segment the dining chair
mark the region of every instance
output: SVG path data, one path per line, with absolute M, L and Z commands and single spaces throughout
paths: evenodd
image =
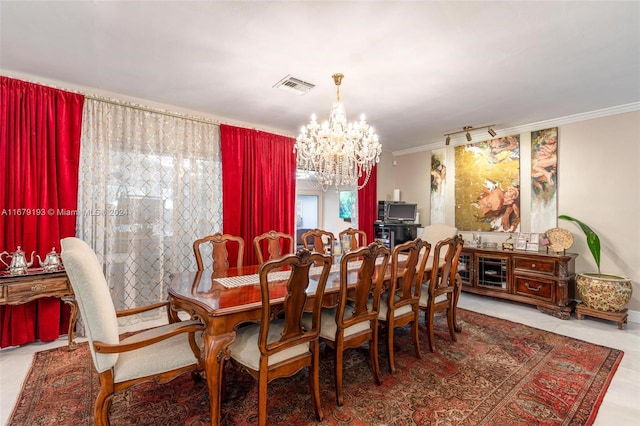
M 338 303 L 336 307 L 322 309 L 321 317 L 320 340 L 335 351 L 334 375 L 337 405 L 343 405 L 344 401 L 343 392 L 343 365 L 344 353 L 346 349 L 359 347 L 368 342 L 371 367 L 376 385 L 381 385 L 378 351 L 378 313 L 374 307 L 380 303 L 368 303 L 370 295 L 375 301 L 380 298 L 385 273 L 390 253 L 389 249 L 377 243 L 373 243 L 368 246 L 353 250 L 342 256 L 340 270 L 340 289 Z M 311 327 L 311 319 L 308 314 L 303 320 L 305 327 Z M 380 272 L 376 273 L 376 263 Z
M 228 348 L 232 362 L 240 366 L 258 380 L 258 423 L 265 426 L 267 415 L 267 384 L 277 378 L 290 376 L 306 367 L 308 371 L 312 403 L 317 420 L 321 421 L 323 417 L 319 385 L 319 345 L 320 317 L 323 296 L 331 265 L 331 256 L 300 249 L 296 254 L 288 254 L 281 258 L 268 261 L 262 264 L 259 269 L 262 306 L 262 317 L 259 324 L 252 324 L 239 328 L 236 333 L 236 339 Z M 287 280 L 287 290 L 280 315 L 275 320 L 270 314 L 272 308 L 270 286 L 271 282 L 284 279 L 270 272 L 289 267 L 291 272 Z M 311 304 L 311 327 L 302 327 L 303 312 L 306 304 Z M 321 261 L 321 271 L 310 280 L 310 267 Z M 312 301 L 308 301 L 307 290 L 312 284 L 315 288 L 315 295 Z
M 172 322 L 172 316 L 168 314 L 169 324 L 143 331 L 126 338 L 120 339 L 117 318 L 129 315 L 138 314 L 154 309 L 165 308 L 170 311 L 168 302 L 116 312 L 111 297 L 110 291 L 95 252 L 83 240 L 72 237 L 61 239 L 62 250 L 61 255 L 68 278 L 72 286 L 84 324 L 93 363 L 98 373 L 100 388 L 94 407 L 94 420 L 97 426 L 109 425 L 108 413 L 114 394 L 144 382 L 165 383 L 187 372 L 195 373 L 202 369 L 200 354 L 201 334 L 204 327 L 199 321 Z
M 452 341 L 456 341 L 455 331 L 460 331 L 457 321 L 456 311 L 462 285 L 460 277 L 457 272 L 457 264 L 465 241 L 458 236 L 439 241 L 436 245 L 433 254 L 433 266 L 429 280 L 426 284 L 422 284 L 419 306 L 420 310 L 425 312 L 425 321 L 427 329 L 427 346 L 432 353 L 436 351 L 434 336 L 434 325 L 435 313 L 446 312 L 449 333 Z M 441 264 L 439 259 L 444 259 Z
M 345 235 L 350 237 L 351 247 L 352 251 L 357 248 L 367 246 L 367 235 L 364 231 L 357 229 L 351 228 L 346 229 L 340 232 L 338 238 L 341 243 Z
M 370 302 L 379 313 L 378 318 L 380 325 L 385 328 L 386 333 L 389 368 L 391 373 L 395 373 L 394 336 L 395 328 L 411 325 L 411 334 L 416 356 L 421 359 L 421 353 L 419 345 L 418 323 L 420 291 L 421 286 L 417 279 L 422 275 L 429 256 L 430 245 L 419 238 L 415 239 L 395 246 L 391 255 L 391 277 L 388 291 L 384 292 L 377 302 L 380 306 L 376 309 L 376 300 L 370 298 Z
M 335 237 L 333 233 L 328 231 L 317 229 L 312 229 L 302 234 L 302 241 L 304 248 L 323 254 L 327 254 L 327 251 L 333 250 L 334 245 L 335 241 Z M 326 250 L 328 246 L 329 250 Z
M 277 259 L 287 254 L 293 254 L 294 250 L 294 241 L 293 236 L 288 234 L 272 230 L 254 238 L 254 246 L 259 265 L 262 265 L 265 261 L 265 254 L 264 250 L 266 245 L 267 260 Z
M 230 242 L 237 247 L 236 258 L 236 262 L 234 266 L 239 267 L 243 267 L 244 247 L 244 239 L 238 236 L 234 236 L 229 234 L 215 233 L 215 234 L 203 237 L 194 241 L 193 246 L 198 271 L 205 270 L 204 265 L 201 245 L 209 243 L 211 247 L 212 263 L 212 268 L 215 271 L 230 268 L 228 244 Z

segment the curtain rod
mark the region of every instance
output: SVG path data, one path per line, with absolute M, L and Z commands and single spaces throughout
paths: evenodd
M 193 121 L 200 122 L 205 124 L 220 125 L 219 121 L 207 119 L 186 114 L 178 113 L 160 109 L 158 108 L 147 107 L 129 102 L 116 100 L 114 99 L 93 95 L 84 94 L 85 98 L 102 102 L 108 103 L 119 106 L 124 106 L 142 111 L 160 114 L 183 119 L 187 119 Z
M 43 83 L 22 77 L 13 77 L 9 75 L 5 75 L 9 78 L 20 80 L 35 84 L 82 95 L 86 98 L 113 104 L 114 105 L 125 106 L 144 111 L 161 114 L 178 118 L 187 119 L 202 123 L 215 125 L 228 124 L 234 126 L 243 126 L 242 124 L 222 123 L 219 120 L 207 119 L 200 117 L 193 116 L 188 114 L 176 113 L 157 108 L 147 107 L 129 102 L 121 101 L 111 98 L 88 94 L 81 91 L 59 87 L 50 83 Z M 290 135 L 284 135 L 280 132 L 276 133 L 272 130 L 263 129 L 255 127 L 245 127 L 253 130 L 282 135 L 288 137 L 295 137 Z

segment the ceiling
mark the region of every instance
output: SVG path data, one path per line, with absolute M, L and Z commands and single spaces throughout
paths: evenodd
M 216 117 L 223 123 L 250 123 L 253 127 L 295 136 L 314 111 L 324 121 L 335 98 L 334 72 L 345 74 L 340 94 L 352 121 L 364 113 L 380 137 L 384 150 L 399 151 L 444 141 L 443 133 L 494 123 L 499 134 L 504 129 L 640 102 L 640 2 L 514 1 L 335 2 L 99 1 L 0 1 L 0 68 L 4 76 L 30 75 L 75 86 L 122 94 Z M 299 96 L 272 86 L 288 74 L 317 86 L 307 94 Z

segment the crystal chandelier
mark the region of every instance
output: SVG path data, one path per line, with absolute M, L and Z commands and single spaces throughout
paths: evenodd
M 370 177 L 372 167 L 378 162 L 381 151 L 381 146 L 372 127 L 368 125 L 363 114 L 358 122 L 347 123 L 346 110 L 340 99 L 340 85 L 344 74 L 333 74 L 333 78 L 336 86 L 337 100 L 331 108 L 329 121 L 319 125 L 314 114 L 307 125 L 303 126 L 294 146 L 294 153 L 297 153 L 297 168 L 315 177 L 318 185 L 325 191 L 331 186 L 335 186 L 336 191 L 341 187 L 355 188 L 360 189 L 365 186 Z M 362 184 L 358 186 L 358 181 L 361 176 L 365 176 Z

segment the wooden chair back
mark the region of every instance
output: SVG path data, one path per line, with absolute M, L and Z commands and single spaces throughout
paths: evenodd
M 254 246 L 259 265 L 261 265 L 267 260 L 278 259 L 287 254 L 292 254 L 294 251 L 294 240 L 293 236 L 288 234 L 272 230 L 254 238 Z M 265 257 L 265 247 L 266 249 L 266 260 Z
M 344 235 L 348 235 L 351 240 L 351 249 L 354 250 L 357 248 L 367 246 L 367 236 L 365 232 L 361 230 L 352 228 L 347 228 L 349 229 L 344 230 L 339 233 L 338 239 L 342 242 Z
M 204 265 L 201 247 L 202 244 L 210 243 L 211 247 L 212 261 L 213 259 L 212 267 L 214 271 L 230 268 L 228 245 L 229 242 L 237 246 L 236 262 L 234 266 L 239 267 L 243 266 L 244 248 L 244 238 L 227 234 L 216 233 L 196 240 L 193 244 L 193 248 L 196 260 L 198 272 L 204 270 Z
M 359 347 L 369 341 L 369 355 L 375 382 L 379 385 L 382 383 L 380 373 L 378 351 L 378 312 L 376 308 L 379 304 L 385 274 L 390 254 L 389 249 L 377 243 L 373 243 L 368 246 L 355 249 L 343 255 L 341 261 L 340 286 L 339 300 L 333 319 L 329 316 L 335 309 L 327 309 L 322 315 L 321 340 L 335 350 L 335 369 L 336 401 L 338 405 L 343 405 L 343 354 L 346 349 Z M 379 302 L 371 303 L 371 297 Z M 355 268 L 351 265 L 360 265 Z
M 392 252 L 391 267 L 391 278 L 388 292 L 379 300 L 379 322 L 387 328 L 387 350 L 389 361 L 389 368 L 391 373 L 395 373 L 394 337 L 394 328 L 402 327 L 410 324 L 413 344 L 417 359 L 421 357 L 419 344 L 418 323 L 419 305 L 421 286 L 419 279 L 421 268 L 425 267 L 429 254 L 430 246 L 418 238 L 395 246 Z
M 335 236 L 332 232 L 326 231 L 319 229 L 312 229 L 302 234 L 302 241 L 304 248 L 323 254 L 327 254 L 327 247 L 331 250 L 333 249 L 335 240 Z
M 267 367 L 268 357 L 292 347 L 306 342 L 317 341 L 320 327 L 320 315 L 324 291 L 331 266 L 331 257 L 310 251 L 302 248 L 295 254 L 286 255 L 280 259 L 272 260 L 264 263 L 259 269 L 262 303 L 262 320 L 260 326 L 259 348 L 264 360 L 265 365 L 260 367 Z M 281 315 L 284 319 L 284 328 L 278 339 L 269 338 L 269 331 L 271 318 L 270 271 L 283 269 L 285 267 L 291 267 L 291 273 L 289 277 Z M 308 329 L 303 328 L 301 323 L 304 309 L 307 304 L 307 290 L 310 284 L 309 269 L 315 264 L 320 263 L 322 268 L 317 280 L 315 294 L 312 306 L 312 327 Z
M 435 351 L 434 330 L 434 319 L 435 313 L 446 311 L 449 331 L 452 340 L 456 341 L 455 331 L 457 327 L 455 313 L 461 288 L 461 283 L 457 276 L 457 266 L 464 242 L 459 236 L 439 241 L 436 245 L 433 254 L 434 263 L 429 281 L 427 285 L 428 292 L 426 302 L 423 296 L 419 307 L 425 311 L 426 320 L 428 332 L 427 336 L 428 346 L 433 353 Z M 443 262 L 439 268 L 439 262 Z

